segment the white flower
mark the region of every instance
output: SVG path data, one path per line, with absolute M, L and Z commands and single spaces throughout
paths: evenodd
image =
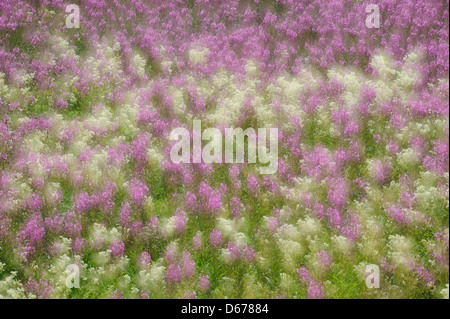
M 279 286 L 281 290 L 285 293 L 291 293 L 297 289 L 298 283 L 298 281 L 292 276 L 284 272 L 280 274 L 280 282 Z
M 167 238 L 171 236 L 172 236 L 176 229 L 176 222 L 175 224 L 176 218 L 177 217 L 173 216 L 167 219 L 166 220 L 162 227 L 162 234 Z
M 377 54 L 372 57 L 371 66 L 376 70 L 377 70 L 380 77 L 381 78 L 386 81 L 395 76 L 397 72 L 392 66 L 393 62 L 392 60 L 388 55 L 384 54 Z
M 239 247 L 241 247 L 247 244 L 248 243 L 248 239 L 246 235 L 244 233 L 240 232 L 236 232 L 231 235 L 231 241 Z
M 285 258 L 295 258 L 301 255 L 303 251 L 302 246 L 297 242 L 290 240 L 279 239 L 278 243 L 281 251 Z
M 293 241 L 297 241 L 300 239 L 301 235 L 297 228 L 294 225 L 290 224 L 286 224 L 284 225 L 278 229 L 277 233 L 280 238 L 284 239 L 288 239 Z
M 16 279 L 17 273 L 18 272 L 11 272 L 11 274 L 7 277 L 2 280 L 0 280 L 0 299 L 26 299 L 25 291 L 21 282 L 20 281 Z
M 343 236 L 338 236 L 334 235 L 336 236 L 331 237 L 331 241 L 334 247 L 339 250 L 343 252 L 347 252 L 350 250 L 352 246 L 352 241 L 347 238 Z
M 349 107 L 356 105 L 358 99 L 360 88 L 362 84 L 362 74 L 359 74 L 360 72 L 352 70 L 348 71 L 340 68 L 338 69 L 329 70 L 327 74 L 330 79 L 333 79 L 343 84 L 345 90 L 343 94 L 344 99 L 346 103 Z
M 446 288 L 442 289 L 440 292 L 444 300 L 445 299 L 449 299 L 449 284 L 446 284 Z
M 300 219 L 297 222 L 297 226 L 299 231 L 302 235 L 303 236 L 313 235 L 318 234 L 321 230 L 322 227 L 319 221 L 311 217 L 306 217 L 304 220 Z
M 133 65 L 137 71 L 138 75 L 141 77 L 143 77 L 145 73 L 145 70 L 146 60 L 143 58 L 137 53 L 135 53 L 132 63 L 133 63 Z
M 233 221 L 231 220 L 226 219 L 222 218 L 218 218 L 217 221 L 217 229 L 221 231 L 222 235 L 226 237 L 230 236 L 234 231 L 235 226 Z
M 413 149 L 409 148 L 407 149 L 405 149 L 398 153 L 397 158 L 400 165 L 406 168 L 410 167 L 418 162 L 418 159 L 416 153 Z
M 152 264 L 148 269 L 144 269 L 139 272 L 138 283 L 140 287 L 148 289 L 148 287 L 150 287 L 158 285 L 162 283 L 164 279 L 165 275 L 166 269 L 165 267 L 157 264 Z
M 411 240 L 403 236 L 399 235 L 392 235 L 388 237 L 389 241 L 388 245 L 389 249 L 389 253 L 388 254 L 392 260 L 395 264 L 400 265 L 404 263 L 408 259 L 412 259 L 412 252 L 413 244 Z
M 107 264 L 111 259 L 111 253 L 112 251 L 108 249 L 109 250 L 99 252 L 93 256 L 94 263 L 99 266 L 103 266 Z
M 203 64 L 207 62 L 207 57 L 209 53 L 209 49 L 207 48 L 194 48 L 189 51 L 189 56 L 190 62 L 194 65 L 198 65 Z

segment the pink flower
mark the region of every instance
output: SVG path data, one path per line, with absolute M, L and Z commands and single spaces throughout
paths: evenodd
M 371 176 L 375 179 L 377 183 L 382 185 L 386 183 L 389 179 L 391 172 L 391 168 L 388 164 L 384 163 L 383 163 L 379 160 L 375 160 L 372 164 L 370 172 Z
M 278 220 L 274 217 L 268 217 L 267 219 L 266 226 L 270 233 L 275 233 L 278 227 Z
M 223 242 L 222 235 L 220 231 L 216 229 L 215 229 L 211 232 L 210 237 L 210 243 L 213 247 L 217 247 L 221 246 Z
M 199 278 L 198 287 L 199 285 L 199 290 L 204 293 L 208 292 L 210 289 L 210 285 L 209 276 L 207 275 L 200 275 Z
M 319 262 L 322 267 L 327 268 L 329 267 L 331 263 L 331 259 L 326 251 L 322 250 L 316 254 L 318 262 Z
M 186 194 L 186 198 L 185 205 L 188 210 L 192 212 L 195 212 L 197 209 L 197 200 L 196 195 L 188 191 Z
M 181 260 L 182 268 L 183 278 L 189 279 L 194 277 L 196 270 L 196 268 L 194 260 L 192 258 L 190 253 L 188 252 L 183 252 L 183 255 Z
M 177 210 L 177 212 L 175 215 L 175 229 L 178 234 L 182 234 L 185 230 L 187 225 L 186 213 L 182 210 Z
M 36 280 L 30 277 L 27 284 L 25 284 L 25 289 L 30 293 L 36 296 L 41 299 L 47 299 L 52 297 L 50 296 L 54 293 L 54 289 L 53 287 L 48 281 L 40 279 L 38 283 Z
M 148 195 L 149 191 L 149 189 L 146 184 L 134 178 L 131 182 L 131 191 L 130 195 L 132 200 L 134 204 L 138 206 L 143 204 L 144 201 Z
M 317 282 L 313 280 L 312 280 L 309 285 L 308 290 L 308 299 L 322 299 L 324 298 L 323 293 L 323 287 L 321 282 Z
M 125 247 L 124 243 L 121 240 L 117 239 L 115 239 L 111 247 L 111 253 L 113 257 L 121 257 L 124 255 Z
M 86 240 L 83 238 L 76 238 L 74 241 L 72 248 L 72 252 L 73 250 L 74 254 L 83 255 L 83 251 L 85 248 L 86 244 Z
M 149 253 L 148 252 L 144 252 L 141 254 L 140 261 L 140 265 L 141 267 L 145 267 L 151 263 L 151 257 Z
M 170 264 L 167 269 L 166 275 L 165 278 L 166 282 L 170 285 L 174 285 L 180 282 L 181 280 L 181 268 L 179 265 L 171 264 Z
M 184 299 L 197 299 L 197 295 L 195 291 L 190 292 L 186 291 L 184 295 Z
M 311 278 L 310 277 L 309 273 L 307 269 L 308 268 L 302 267 L 298 269 L 297 270 L 297 277 L 300 283 L 305 284 L 309 283 Z
M 259 188 L 259 183 L 256 177 L 250 174 L 249 174 L 247 178 L 247 183 L 249 191 L 251 195 L 256 196 L 258 192 Z
M 129 228 L 131 224 L 131 211 L 130 204 L 127 202 L 123 203 L 122 202 L 122 206 L 120 216 L 120 221 L 122 225 L 123 226 Z
M 202 239 L 198 236 L 194 236 L 193 238 L 192 245 L 195 251 L 199 252 L 201 249 L 203 245 L 202 243 Z
M 234 244 L 230 241 L 229 243 L 228 241 L 227 250 L 230 263 L 231 262 L 236 262 L 240 257 L 241 252 L 239 246 Z

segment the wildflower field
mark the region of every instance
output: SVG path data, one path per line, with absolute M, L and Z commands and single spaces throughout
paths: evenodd
M 53 0 L 0 0 L 0 298 L 289 298 L 449 298 L 449 0 Z M 251 128 L 278 128 L 278 147 L 274 174 L 261 174 L 261 163 L 205 163 L 177 163 L 171 160 L 171 131 L 178 127 L 192 131 L 194 120 L 201 120 L 202 129 Z

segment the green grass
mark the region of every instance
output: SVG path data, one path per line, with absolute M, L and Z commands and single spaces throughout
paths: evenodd
M 352 265 L 336 264 L 331 273 L 327 274 L 327 278 L 335 288 L 335 293 L 329 298 L 338 299 L 356 299 L 360 298 L 365 288 L 364 283 L 362 283 Z

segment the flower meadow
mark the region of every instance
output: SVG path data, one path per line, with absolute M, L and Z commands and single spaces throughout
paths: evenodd
M 0 13 L 0 298 L 338 298 L 449 298 L 449 1 L 436 0 L 331 0 L 325 1 L 303 0 L 1 0 Z M 275 174 L 261 174 L 256 163 L 174 163 L 170 157 L 172 129 L 180 127 L 192 130 L 193 120 L 201 120 L 203 128 L 278 128 L 278 166 Z M 368 28 L 366 7 L 372 4 L 378 5 L 380 26 Z M 66 7 L 72 4 L 79 6 L 79 27 L 68 27 Z M 367 286 L 368 265 L 377 266 L 379 286 Z M 68 285 L 68 277 L 78 281 L 79 285 Z

